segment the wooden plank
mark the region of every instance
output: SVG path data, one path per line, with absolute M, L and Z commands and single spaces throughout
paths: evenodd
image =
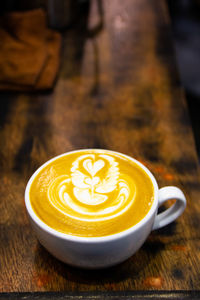
M 169 300 L 167 299 L 176 300 L 181 300 L 179 299 L 185 300 L 185 299 L 189 300 L 193 300 L 200 299 L 200 292 L 198 291 L 141 291 L 136 291 L 132 292 L 111 292 L 105 293 L 95 292 L 91 293 L 87 292 L 83 293 L 50 292 L 20 293 L 6 293 L 0 294 L 0 300 L 13 300 L 18 299 L 20 300 L 24 299 L 29 300 L 50 300 L 48 299 L 57 300 L 96 300 L 100 299 L 101 300 L 132 300 L 130 299 L 137 300 L 141 299 L 143 300 L 156 299 Z
M 0 162 L 1 174 L 0 197 L 0 232 L 1 236 L 0 251 L 0 292 L 77 291 L 85 291 L 168 290 L 198 290 L 200 286 L 200 234 L 199 230 L 200 218 L 200 190 L 199 171 L 192 132 L 183 93 L 180 87 L 172 45 L 168 15 L 164 0 L 117 0 L 105 1 L 82 2 L 84 12 L 76 26 L 64 34 L 64 48 L 62 60 L 62 66 L 57 84 L 52 93 L 31 94 L 13 94 L 5 93 L 0 95 Z M 53 156 L 75 149 L 92 147 L 111 149 L 130 155 L 143 162 L 154 174 L 158 181 L 160 187 L 166 185 L 176 185 L 185 191 L 188 203 L 185 213 L 174 223 L 167 227 L 152 233 L 142 248 L 132 257 L 124 263 L 106 270 L 89 271 L 72 268 L 60 262 L 50 255 L 37 241 L 29 224 L 24 205 L 24 190 L 28 179 L 37 167 Z

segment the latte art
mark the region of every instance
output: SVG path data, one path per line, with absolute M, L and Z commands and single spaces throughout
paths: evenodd
M 146 215 L 150 208 L 153 200 L 153 186 L 149 177 L 137 164 L 123 156 L 110 151 L 102 150 L 82 150 L 61 156 L 49 163 L 38 173 L 34 180 L 30 189 L 30 198 L 32 206 L 39 218 L 49 226 L 59 231 L 69 234 L 81 236 L 104 236 L 122 231 L 132 226 L 138 222 Z
M 60 176 L 53 181 L 48 190 L 48 199 L 52 206 L 65 215 L 75 219 L 87 221 L 107 220 L 124 213 L 134 201 L 135 190 L 133 182 L 131 187 L 132 193 L 129 187 L 131 183 L 128 179 L 126 180 L 120 177 L 119 167 L 118 164 L 114 158 L 108 155 L 98 154 L 89 154 L 81 156 L 73 162 L 70 175 L 64 175 Z

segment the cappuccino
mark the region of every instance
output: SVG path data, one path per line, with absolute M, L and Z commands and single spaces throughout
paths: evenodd
M 150 178 L 140 165 L 133 160 L 122 154 L 106 150 L 90 149 L 88 150 L 82 150 L 67 153 L 50 161 L 42 167 L 34 178 L 29 191 L 30 202 L 33 209 L 38 218 L 51 228 L 60 232 L 70 235 L 84 237 L 103 237 L 121 232 L 131 227 L 139 222 L 146 216 L 150 209 L 154 200 L 154 188 Z

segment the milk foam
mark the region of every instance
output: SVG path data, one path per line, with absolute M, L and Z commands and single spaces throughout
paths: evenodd
M 113 152 L 108 150 L 94 149 L 85 149 L 87 150 L 75 151 L 59 156 L 44 166 L 36 175 L 30 188 L 30 200 L 33 210 L 40 220 L 55 230 L 74 236 L 91 237 L 99 237 L 106 236 L 121 232 L 131 227 L 139 222 L 149 211 L 154 200 L 154 188 L 151 179 L 142 168 L 135 162 L 122 154 Z
M 120 174 L 119 166 L 114 157 L 104 154 L 94 153 L 96 154 L 89 154 L 81 155 L 73 162 L 70 170 L 70 174 L 62 175 L 53 180 L 48 189 L 48 199 L 50 204 L 57 210 L 68 217 L 80 220 L 88 221 L 107 220 L 117 217 L 127 211 L 134 201 L 136 193 L 136 188 L 133 181 Z

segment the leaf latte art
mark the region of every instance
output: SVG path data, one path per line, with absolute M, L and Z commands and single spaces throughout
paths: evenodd
M 132 192 L 130 192 L 129 183 L 120 177 L 118 164 L 113 157 L 106 155 L 100 155 L 89 154 L 81 156 L 73 162 L 70 175 L 63 175 L 55 179 L 50 186 L 48 190 L 48 198 L 50 202 L 57 210 L 70 217 L 85 221 L 104 220 L 112 218 L 123 213 L 127 210 L 134 200 L 135 187 L 132 187 Z M 112 197 L 114 193 L 116 197 Z
M 56 230 L 69 234 L 81 236 L 104 236 L 122 231 L 130 227 L 143 218 L 150 208 L 153 198 L 153 186 L 147 174 L 135 163 L 114 152 L 103 150 L 81 150 L 83 151 L 72 152 L 47 163 L 41 170 L 35 178 L 30 189 L 30 197 L 32 206 L 39 218 L 49 226 Z

